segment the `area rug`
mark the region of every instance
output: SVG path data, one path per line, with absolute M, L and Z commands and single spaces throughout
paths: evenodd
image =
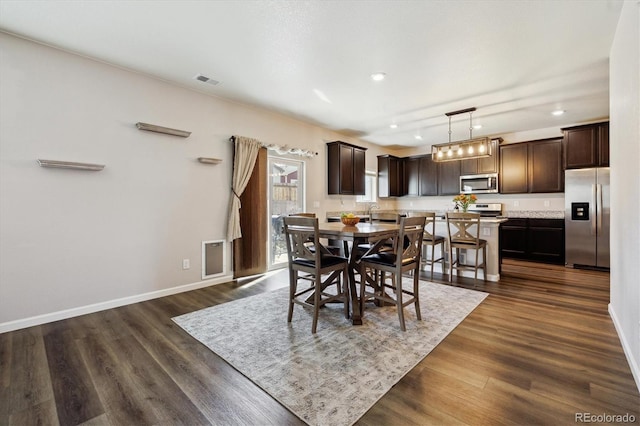
M 368 303 L 362 326 L 354 326 L 344 318 L 341 304 L 328 305 L 321 310 L 316 335 L 311 334 L 312 311 L 295 305 L 292 323 L 287 323 L 288 287 L 211 307 L 173 318 L 177 324 L 259 386 L 309 425 L 352 425 L 395 384 L 417 364 L 487 297 L 487 293 L 427 282 L 420 282 L 420 293 L 422 321 L 417 321 L 412 306 L 405 309 L 406 332 L 401 332 L 395 307 L 391 306 L 380 308 Z

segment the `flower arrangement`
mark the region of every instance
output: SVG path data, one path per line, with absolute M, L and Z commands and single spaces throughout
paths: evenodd
M 477 197 L 473 194 L 460 194 L 453 198 L 453 202 L 455 202 L 457 207 L 461 209 L 463 211 L 461 212 L 466 212 L 470 204 L 474 203 L 477 201 Z

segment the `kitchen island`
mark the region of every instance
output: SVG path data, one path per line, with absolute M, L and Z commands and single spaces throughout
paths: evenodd
M 500 224 L 505 222 L 509 219 L 502 217 L 481 217 L 480 222 L 480 238 L 487 241 L 486 278 L 487 281 L 497 282 L 500 278 Z M 444 212 L 436 212 L 436 234 L 446 238 L 447 235 L 446 222 L 444 218 Z M 333 212 L 327 212 L 327 222 L 339 221 L 339 213 Z M 448 271 L 442 271 L 442 263 L 438 263 L 434 265 L 434 272 L 448 273 Z M 464 276 L 473 278 L 474 274 L 470 271 L 454 271 L 454 273 L 460 273 Z M 474 255 L 474 252 L 470 250 L 462 250 L 465 256 Z M 394 212 L 396 213 L 411 215 L 412 211 L 403 211 Z M 482 273 L 478 275 L 481 277 Z

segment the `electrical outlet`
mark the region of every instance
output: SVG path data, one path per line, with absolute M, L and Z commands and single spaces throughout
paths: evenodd
M 320 202 L 318 201 L 314 201 L 313 203 L 313 207 L 315 208 L 319 208 L 320 206 Z
M 491 229 L 489 228 L 482 228 L 483 236 L 490 236 L 491 234 Z
M 549 204 L 549 200 L 544 200 L 544 207 L 549 207 L 550 203 Z
M 183 270 L 191 269 L 190 268 L 190 259 L 183 259 L 182 262 L 182 266 Z
M 513 204 L 514 207 L 519 207 L 520 204 L 519 201 L 514 201 Z

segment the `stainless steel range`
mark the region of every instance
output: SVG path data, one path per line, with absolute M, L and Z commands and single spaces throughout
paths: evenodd
M 502 216 L 502 203 L 477 203 L 475 204 L 471 204 L 468 208 L 467 212 L 479 213 L 483 217 L 497 217 Z

